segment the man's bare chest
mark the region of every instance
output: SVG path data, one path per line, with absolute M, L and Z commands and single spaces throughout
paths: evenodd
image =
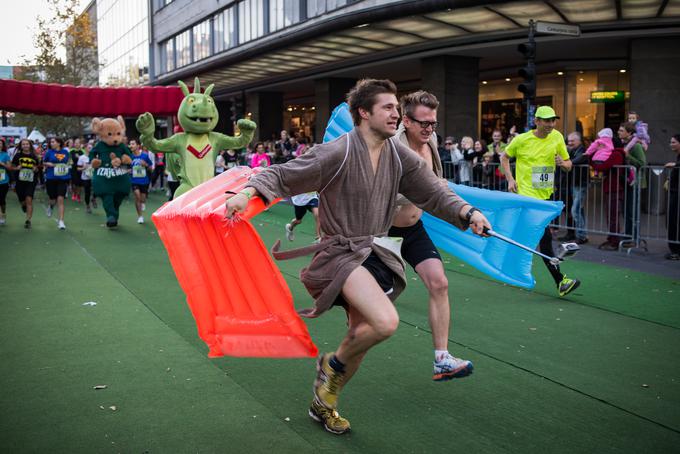
M 429 148 L 424 150 L 420 150 L 416 152 L 422 159 L 424 159 L 428 166 L 428 168 L 433 169 L 433 162 L 432 155 L 429 150 Z

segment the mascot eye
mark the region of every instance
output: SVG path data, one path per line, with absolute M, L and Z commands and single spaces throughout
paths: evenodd
M 209 97 L 208 101 L 210 104 L 214 104 L 214 103 L 213 99 L 210 99 Z
M 193 104 L 194 100 L 194 98 L 189 98 L 187 102 L 190 104 Z

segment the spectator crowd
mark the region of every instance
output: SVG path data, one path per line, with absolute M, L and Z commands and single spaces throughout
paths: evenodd
M 557 168 L 555 175 L 555 198 L 564 202 L 567 233 L 558 240 L 588 243 L 586 209 L 590 186 L 601 183 L 602 204 L 607 220 L 607 240 L 598 246 L 604 251 L 632 247 L 639 236 L 638 225 L 640 206 L 639 193 L 647 187 L 646 154 L 650 141 L 648 125 L 631 111 L 627 121 L 616 129 L 606 128 L 599 131 L 596 139 L 589 143 L 578 131 L 567 134 L 567 149 L 574 167 L 570 173 Z M 65 229 L 64 200 L 70 198 L 73 203 L 83 204 L 88 214 L 98 206 L 91 190 L 92 169 L 90 165 L 89 153 L 95 143 L 94 139 L 52 137 L 43 142 L 36 143 L 26 138 L 16 140 L 0 138 L 0 225 L 7 223 L 6 198 L 9 192 L 15 192 L 25 216 L 24 226 L 30 229 L 33 212 L 34 191 L 46 191 L 48 199 L 47 215 L 51 217 L 56 210 L 58 228 Z M 456 183 L 490 190 L 507 191 L 508 185 L 500 165 L 502 155 L 517 133 L 514 126 L 505 138 L 501 130 L 493 130 L 489 144 L 482 138 L 446 136 L 442 138 L 433 124 L 432 132 L 437 135 L 444 177 Z M 302 155 L 314 145 L 310 138 L 283 130 L 277 139 L 257 142 L 239 150 L 221 150 L 215 164 L 215 176 L 236 166 L 260 167 L 283 164 Z M 136 158 L 144 161 L 144 174 L 131 175 L 136 189 L 134 195 L 139 224 L 144 222 L 146 195 L 149 191 L 164 191 L 170 200 L 179 183 L 177 175 L 167 167 L 165 154 L 144 149 L 135 138 L 124 141 Z M 674 135 L 670 140 L 670 147 L 676 159 L 665 164 L 666 223 L 670 252 L 666 257 L 671 260 L 680 260 L 679 212 L 678 190 L 680 186 L 680 136 Z

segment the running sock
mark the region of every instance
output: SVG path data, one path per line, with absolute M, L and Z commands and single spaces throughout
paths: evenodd
M 345 364 L 344 364 L 339 360 L 335 354 L 334 354 L 329 361 L 329 366 L 334 370 L 339 373 L 344 373 L 345 371 Z
M 559 286 L 564 276 L 561 272 L 559 266 L 557 266 L 550 264 L 550 262 L 545 259 L 543 259 L 544 262 L 547 268 L 555 282 L 556 285 Z
M 442 360 L 448 356 L 449 354 L 448 350 L 434 350 L 435 356 L 435 361 L 438 362 Z

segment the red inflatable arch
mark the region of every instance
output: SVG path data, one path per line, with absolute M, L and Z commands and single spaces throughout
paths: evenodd
M 89 87 L 0 79 L 0 109 L 12 112 L 46 115 L 79 116 L 99 116 L 114 117 L 118 115 L 131 117 L 147 112 L 157 115 L 175 115 L 184 96 L 178 86 L 109 87 Z

